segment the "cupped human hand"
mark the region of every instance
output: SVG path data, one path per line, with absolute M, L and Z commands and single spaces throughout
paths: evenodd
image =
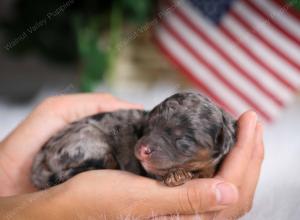
M 242 216 L 250 210 L 252 205 L 263 159 L 264 151 L 262 139 L 262 126 L 257 120 L 257 115 L 253 112 L 247 112 L 241 116 L 238 122 L 238 141 L 225 160 L 220 170 L 214 178 L 206 179 L 198 179 L 192 180 L 181 186 L 175 187 L 167 187 L 160 183 L 154 180 L 134 175 L 126 172 L 106 170 L 100 171 L 91 171 L 80 174 L 64 184 L 69 191 L 73 201 L 78 201 L 73 204 L 81 204 L 72 208 L 77 210 L 78 215 L 91 217 L 102 216 L 102 218 L 111 219 L 115 219 L 119 218 L 123 219 L 142 219 L 160 216 L 158 219 L 175 219 L 167 216 L 174 215 L 182 219 L 194 219 L 195 214 L 206 220 L 228 220 L 237 219 Z
M 123 171 L 111 170 L 91 171 L 82 173 L 62 184 L 44 191 L 40 197 L 41 192 L 27 194 L 26 197 L 37 197 L 37 207 L 25 209 L 29 216 L 38 216 L 47 219 L 47 212 L 56 213 L 56 218 L 73 219 L 79 216 L 85 218 L 90 217 L 112 219 L 116 219 L 121 217 L 148 218 L 159 216 L 179 215 L 181 219 L 190 219 L 197 213 L 204 219 L 235 219 L 251 209 L 263 157 L 262 129 L 254 112 L 247 112 L 239 118 L 238 140 L 236 145 L 229 154 L 215 178 L 192 180 L 181 186 L 169 188 L 153 179 L 138 176 Z M 111 111 L 122 108 L 140 108 L 141 106 L 127 103 L 119 100 L 109 95 L 99 94 L 86 94 L 82 95 L 72 95 L 49 98 L 35 109 L 0 145 L 0 180 L 1 184 L 0 195 L 17 195 L 9 199 L 15 205 L 23 199 L 18 195 L 30 192 L 35 191 L 30 181 L 30 171 L 33 158 L 46 140 L 67 124 L 89 115 L 105 111 Z M 44 197 L 48 198 L 43 202 Z
M 238 139 L 236 144 L 224 161 L 220 170 L 217 174 L 215 178 L 230 182 L 237 187 L 239 194 L 238 201 L 234 204 L 229 206 L 225 209 L 220 211 L 209 213 L 202 214 L 202 220 L 233 220 L 238 219 L 244 215 L 252 209 L 255 193 L 259 178 L 263 160 L 264 160 L 263 125 L 257 121 L 257 117 L 254 112 L 248 111 L 239 118 Z
M 87 116 L 102 112 L 113 111 L 119 109 L 142 108 L 142 105 L 133 104 L 123 101 L 108 94 L 95 93 L 91 94 L 87 94 L 65 95 L 49 97 L 34 109 L 32 113 L 14 130 L 2 141 L 0 143 L 0 181 L 1 185 L 0 190 L 0 196 L 5 196 L 14 195 L 36 191 L 30 180 L 31 165 L 34 157 L 45 142 L 55 133 L 69 123 L 80 119 Z

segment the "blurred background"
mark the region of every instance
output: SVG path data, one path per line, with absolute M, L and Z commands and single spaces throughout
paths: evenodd
M 270 219 L 274 220 L 299 219 L 300 213 L 300 179 L 299 175 L 300 163 L 299 157 L 300 153 L 300 98 L 299 93 L 300 79 L 300 5 L 298 0 L 219 0 L 214 1 L 202 0 L 152 1 L 117 0 L 107 1 L 88 0 L 84 1 L 70 0 L 63 1 L 55 0 L 40 1 L 36 0 L 0 0 L 0 140 L 4 138 L 40 101 L 50 96 L 81 92 L 106 92 L 132 102 L 143 103 L 146 109 L 150 109 L 164 99 L 175 92 L 189 90 L 202 92 L 237 117 L 247 109 L 255 109 L 265 125 L 266 158 L 253 209 L 244 219 Z

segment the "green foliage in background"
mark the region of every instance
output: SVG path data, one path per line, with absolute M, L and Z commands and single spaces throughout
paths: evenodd
M 79 55 L 80 59 L 81 74 L 80 85 L 80 91 L 92 91 L 93 87 L 95 83 L 100 81 L 103 79 L 103 75 L 107 67 L 107 59 L 106 52 L 102 50 L 98 47 L 99 34 L 98 22 L 99 24 L 99 19 L 96 17 L 91 19 L 83 24 L 82 19 L 76 18 L 74 24 L 76 31 L 78 50 Z
M 116 46 L 120 40 L 123 30 L 123 25 L 130 23 L 139 26 L 148 20 L 152 15 L 156 1 L 150 0 L 137 1 L 135 0 L 114 0 L 110 1 L 88 0 L 83 1 L 75 0 L 62 1 L 60 0 L 48 0 L 44 1 L 34 0 L 16 0 L 15 9 L 15 16 L 11 19 L 2 19 L 1 28 L 6 32 L 6 40 L 10 41 L 43 19 L 47 20 L 46 24 L 42 26 L 8 51 L 9 54 L 16 54 L 21 55 L 29 51 L 35 51 L 52 61 L 62 63 L 78 63 L 81 71 L 80 88 L 83 91 L 92 91 L 95 84 L 104 79 L 113 71 L 114 61 L 117 55 L 117 51 Z M 67 2 L 70 2 L 70 6 L 66 7 L 64 11 L 50 19 L 47 18 L 47 14 L 56 10 Z M 103 47 L 100 42 L 105 34 L 108 40 Z
M 300 0 L 288 0 L 288 2 L 291 6 L 296 8 L 296 9 L 300 10 Z
M 82 63 L 83 71 L 80 88 L 83 91 L 92 91 L 95 85 L 113 72 L 114 62 L 118 54 L 117 46 L 121 39 L 122 31 L 122 24 L 129 22 L 140 25 L 147 21 L 150 18 L 153 1 L 149 0 L 142 1 L 126 0 L 120 0 L 116 1 L 113 1 L 108 15 L 108 19 L 103 20 L 109 20 L 108 30 L 109 36 L 107 41 L 105 47 L 98 46 L 99 35 L 101 37 L 101 31 L 97 28 L 97 24 L 101 23 L 101 19 L 95 16 L 92 17 L 85 26 L 77 26 L 77 37 L 79 48 L 79 53 Z
M 152 8 L 154 1 L 152 0 L 145 0 L 141 1 L 131 0 L 121 0 L 121 2 L 120 4 L 124 10 L 126 16 L 126 18 L 128 14 L 128 19 L 134 22 L 141 24 L 145 22 L 151 15 L 151 14 L 153 7 Z

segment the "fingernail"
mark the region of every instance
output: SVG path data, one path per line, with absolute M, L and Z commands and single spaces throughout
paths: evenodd
M 238 192 L 236 188 L 232 184 L 226 183 L 223 182 L 216 185 L 216 192 L 215 190 L 217 202 L 220 205 L 227 205 L 232 204 L 236 202 L 238 198 Z
M 256 124 L 258 118 L 257 113 L 254 111 L 250 111 L 250 117 L 252 118 L 252 122 L 253 120 Z

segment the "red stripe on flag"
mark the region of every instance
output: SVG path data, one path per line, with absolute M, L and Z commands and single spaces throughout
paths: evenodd
M 280 106 L 284 106 L 283 101 L 281 100 L 265 87 L 259 80 L 252 76 L 245 70 L 235 61 L 229 56 L 218 46 L 210 39 L 208 35 L 207 35 L 199 28 L 194 25 L 179 9 L 175 9 L 175 11 L 174 11 L 178 17 L 194 31 L 197 35 L 203 39 L 215 50 L 231 65 L 236 69 L 238 73 L 239 73 L 250 81 L 259 89 L 268 96 L 276 103 Z
M 269 40 L 264 37 L 260 32 L 255 30 L 249 23 L 248 21 L 239 15 L 233 10 L 232 9 L 229 13 L 229 15 L 230 15 L 235 18 L 235 19 L 240 25 L 245 27 L 249 30 L 248 33 L 250 34 L 255 38 L 261 41 L 262 42 L 270 49 L 276 54 L 281 57 L 281 59 L 285 60 L 287 62 L 292 66 L 300 70 L 300 64 L 297 63 L 292 60 L 283 52 L 275 46 L 272 45 Z
M 173 28 L 164 21 L 163 20 L 162 24 L 169 33 L 185 48 L 201 63 L 209 69 L 213 75 L 214 75 L 218 78 L 231 90 L 236 94 L 243 100 L 247 102 L 250 106 L 257 110 L 267 121 L 271 121 L 271 119 L 269 115 L 257 104 L 249 97 L 240 90 L 224 77 L 222 73 L 211 64 L 200 54 L 182 38 Z
M 251 8 L 260 15 L 269 23 L 280 32 L 284 34 L 290 40 L 299 45 L 300 45 L 300 39 L 296 37 L 284 28 L 277 22 L 276 21 L 273 17 L 274 16 L 269 16 L 267 15 L 258 7 L 250 0 L 243 0 L 244 3 Z
M 164 45 L 162 41 L 161 43 L 160 41 L 154 34 L 154 40 L 160 49 L 164 54 L 170 61 L 170 62 L 175 64 L 179 70 L 189 78 L 190 78 L 191 82 L 194 82 L 194 85 L 204 92 L 210 97 L 217 103 L 221 106 L 225 108 L 227 110 L 232 114 L 236 116 L 238 116 L 237 112 L 231 107 L 221 99 L 209 88 L 200 80 L 187 68 L 183 65 L 181 61 L 176 58 Z

